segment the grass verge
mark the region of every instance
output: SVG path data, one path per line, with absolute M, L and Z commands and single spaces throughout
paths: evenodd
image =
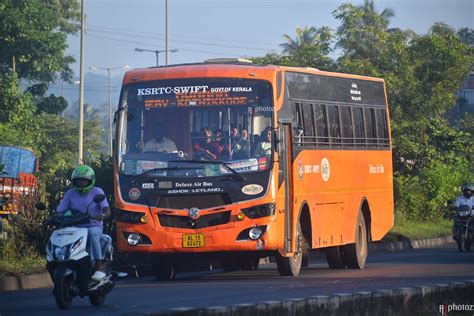
M 26 257 L 14 260 L 10 259 L 0 258 L 0 277 L 7 276 L 15 276 L 33 274 L 44 272 L 46 271 L 45 266 L 46 262 L 44 258 L 38 257 L 30 258 L 32 257 Z
M 409 220 L 401 216 L 396 216 L 394 227 L 391 230 L 382 240 L 386 242 L 401 241 L 409 239 L 413 240 L 418 239 L 432 238 L 439 237 L 450 236 L 452 229 L 452 220 L 440 219 L 436 221 L 431 221 Z

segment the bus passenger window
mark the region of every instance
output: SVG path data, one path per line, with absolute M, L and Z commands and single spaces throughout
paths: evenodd
M 303 143 L 306 145 L 313 145 L 315 144 L 314 137 L 315 136 L 314 129 L 314 125 L 312 109 L 312 105 L 307 103 L 306 103 L 304 104 L 303 105 L 303 122 L 304 132 Z
M 314 106 L 314 122 L 315 120 L 317 138 L 316 139 L 318 144 L 324 146 L 329 146 L 328 133 L 327 117 L 326 110 L 326 105 L 316 104 Z
M 358 147 L 364 147 L 366 146 L 365 141 L 366 135 L 365 137 L 364 119 L 363 112 L 362 108 L 358 107 L 353 107 L 355 108 L 352 108 L 354 122 L 355 140 L 355 146 Z
M 376 146 L 376 135 L 375 116 L 374 109 L 372 108 L 364 108 L 364 119 L 366 124 L 366 128 L 367 142 L 369 146 Z
M 330 105 L 328 107 L 329 131 L 329 133 L 330 137 L 329 137 L 331 145 L 336 146 L 340 146 L 341 144 L 341 133 L 340 128 L 339 111 L 339 107 Z
M 353 127 L 351 113 L 351 108 L 346 106 L 341 106 L 340 109 L 341 113 L 343 138 L 343 144 L 354 144 Z

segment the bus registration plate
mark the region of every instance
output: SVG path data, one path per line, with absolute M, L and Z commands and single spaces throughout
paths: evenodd
M 185 248 L 204 247 L 205 243 L 204 234 L 200 233 L 201 234 L 184 234 L 183 237 L 183 247 Z

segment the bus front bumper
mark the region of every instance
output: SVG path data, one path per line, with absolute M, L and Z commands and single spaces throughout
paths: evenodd
M 160 253 L 194 253 L 209 252 L 232 251 L 262 251 L 277 250 L 277 244 L 276 237 L 277 235 L 275 222 L 268 219 L 266 221 L 260 220 L 258 222 L 254 221 L 235 222 L 230 225 L 225 225 L 212 227 L 201 229 L 180 229 L 159 227 L 154 230 L 148 230 L 140 229 L 140 225 L 134 225 L 122 223 L 117 223 L 117 241 L 118 251 L 123 252 Z M 137 245 L 131 245 L 138 241 Z M 261 234 L 259 237 L 259 230 Z

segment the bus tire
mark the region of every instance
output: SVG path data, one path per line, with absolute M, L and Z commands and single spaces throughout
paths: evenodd
M 300 272 L 302 264 L 303 254 L 303 249 L 304 243 L 299 220 L 297 225 L 296 240 L 296 254 L 292 257 L 287 257 L 281 256 L 278 252 L 276 255 L 276 261 L 279 273 L 282 276 L 298 276 Z
M 171 260 L 170 260 L 164 256 L 154 256 L 152 259 L 152 268 L 157 280 L 164 281 L 170 280 L 174 279 L 176 272 L 175 268 Z
M 359 212 L 356 225 L 355 236 L 355 243 L 349 244 L 344 246 L 344 258 L 345 262 L 350 269 L 364 269 L 366 261 L 368 254 L 368 243 L 367 230 L 365 220 L 362 212 Z
M 327 263 L 330 269 L 344 269 L 346 266 L 343 249 L 344 251 L 344 246 L 332 246 L 334 247 L 329 247 L 325 249 Z

